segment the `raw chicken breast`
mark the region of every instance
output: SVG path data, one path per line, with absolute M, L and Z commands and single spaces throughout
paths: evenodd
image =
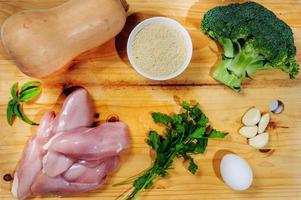
M 64 175 L 64 178 L 69 181 L 73 182 L 88 183 L 93 183 L 98 181 L 105 177 L 110 172 L 115 170 L 118 166 L 119 161 L 119 157 L 117 156 L 113 156 L 115 157 L 108 158 L 97 166 L 91 168 L 79 163 L 76 163 L 69 168 Z
M 70 94 L 65 101 L 61 111 L 56 118 L 54 122 L 54 129 L 56 133 L 63 132 L 61 131 L 69 130 L 80 127 L 88 127 L 92 126 L 94 119 L 94 115 L 95 113 L 93 107 L 92 101 L 87 91 L 83 89 L 79 89 Z
M 15 197 L 19 199 L 23 199 L 33 196 L 54 195 L 67 196 L 90 191 L 101 187 L 104 183 L 108 174 L 112 172 L 118 167 L 119 161 L 118 153 L 128 148 L 130 143 L 128 127 L 122 122 L 110 123 L 105 123 L 97 127 L 91 128 L 93 122 L 94 112 L 91 99 L 87 91 L 83 89 L 78 89 L 69 95 L 66 99 L 60 113 L 55 117 L 54 112 L 46 113 L 42 119 L 36 136 L 26 145 L 22 158 L 17 167 L 12 188 L 12 192 Z
M 104 158 L 113 156 L 115 155 L 124 149 L 128 148 L 129 142 L 128 130 L 127 126 L 123 123 L 119 122 L 113 123 L 105 123 L 95 128 L 88 128 L 85 130 L 80 129 L 78 130 L 74 129 L 74 130 L 64 132 L 56 137 L 47 144 L 49 151 L 57 152 L 66 155 L 80 159 L 87 160 L 100 160 Z
M 50 112 L 45 114 L 40 123 L 40 126 L 38 130 L 37 136 L 30 140 L 25 149 L 23 153 L 22 158 L 17 168 L 14 176 L 14 180 L 12 188 L 12 192 L 15 197 L 20 197 L 20 199 L 24 199 L 31 195 L 29 188 L 32 184 L 40 171 L 41 171 L 42 167 L 42 159 L 44 151 L 42 147 L 48 140 L 52 134 L 51 122 L 52 123 L 54 119 L 54 112 Z
M 53 177 L 49 177 L 45 174 L 41 172 L 38 175 L 38 176 L 30 189 L 34 195 L 43 196 L 51 195 L 66 196 L 82 193 L 97 189 L 98 188 L 103 185 L 104 181 L 103 179 L 98 181 L 98 182 L 93 183 L 85 184 L 74 182 L 69 182 L 61 176 Z
M 46 155 L 43 158 L 43 171 L 47 176 L 52 177 L 58 176 L 70 168 L 74 162 L 75 161 L 71 158 L 62 154 L 56 153 L 57 152 L 48 151 Z

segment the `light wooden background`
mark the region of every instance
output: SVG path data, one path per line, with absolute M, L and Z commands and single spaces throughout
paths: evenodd
M 214 127 L 232 133 L 224 140 L 211 140 L 204 156 L 198 156 L 197 161 L 200 170 L 196 176 L 190 175 L 183 166 L 182 161 L 176 162 L 175 169 L 171 171 L 172 176 L 168 179 L 156 181 L 155 189 L 142 194 L 141 199 L 152 200 L 160 199 L 165 200 L 184 199 L 191 200 L 206 199 L 210 200 L 215 199 L 223 200 L 234 199 L 294 200 L 301 199 L 301 79 L 289 80 L 287 75 L 277 70 L 256 73 L 253 81 L 244 82 L 244 91 L 239 94 L 235 93 L 214 81 L 209 75 L 218 59 L 216 54 L 217 48 L 216 44 L 208 39 L 199 29 L 199 24 L 204 12 L 217 5 L 229 3 L 235 1 L 201 0 L 128 0 L 131 6 L 127 24 L 123 32 L 116 39 L 116 48 L 113 40 L 102 46 L 77 58 L 78 63 L 70 69 L 68 73 L 43 80 L 43 94 L 34 102 L 25 105 L 25 110 L 29 117 L 38 121 L 44 112 L 52 109 L 59 110 L 64 98 L 61 94 L 63 89 L 70 86 L 79 85 L 89 89 L 102 120 L 113 114 L 118 114 L 122 120 L 130 126 L 133 142 L 132 147 L 123 157 L 123 162 L 119 171 L 113 174 L 103 189 L 76 197 L 70 197 L 65 199 L 115 199 L 130 186 L 125 186 L 114 188 L 110 185 L 123 180 L 149 166 L 150 162 L 149 149 L 145 143 L 146 133 L 151 127 L 159 128 L 151 122 L 150 111 L 173 112 L 180 110 L 176 103 L 178 99 L 198 101 L 209 117 Z M 134 25 L 143 19 L 159 15 L 174 18 L 183 24 L 191 34 L 194 45 L 193 59 L 188 69 L 179 77 L 169 81 L 157 82 L 144 79 L 131 68 L 126 56 L 125 47 L 128 33 Z M 22 74 L 14 65 L 1 46 L 0 53 L 0 200 L 12 199 L 10 192 L 11 183 L 2 180 L 4 174 L 13 172 L 25 144 L 31 136 L 35 134 L 36 128 L 31 127 L 18 120 L 10 128 L 6 121 L 6 105 L 10 98 L 9 89 L 14 82 L 24 83 L 32 79 Z M 237 132 L 240 126 L 240 117 L 250 106 L 255 106 L 267 112 L 267 106 L 272 99 L 281 99 L 285 104 L 285 111 L 280 115 L 272 115 L 272 125 L 269 130 L 271 138 L 268 148 L 272 150 L 268 153 L 262 153 L 248 146 L 245 139 L 239 136 Z M 250 189 L 244 192 L 235 192 L 228 188 L 220 179 L 216 171 L 220 157 L 226 151 L 232 151 L 247 159 L 254 171 L 254 183 Z M 298 51 L 298 62 L 301 63 L 301 0 L 264 0 L 258 1 L 272 10 L 293 28 Z M 10 15 L 21 10 L 39 8 L 48 8 L 64 2 L 64 0 L 0 0 L 0 25 Z M 48 199 L 58 199 L 54 197 Z

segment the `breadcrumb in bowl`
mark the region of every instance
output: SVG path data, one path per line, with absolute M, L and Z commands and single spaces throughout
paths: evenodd
M 181 74 L 186 69 L 190 62 L 192 55 L 192 42 L 189 34 L 184 27 L 175 20 L 163 17 L 155 17 L 143 21 L 137 25 L 130 35 L 127 46 L 127 52 L 131 64 L 138 73 L 147 78 L 154 80 L 166 80 L 171 79 Z

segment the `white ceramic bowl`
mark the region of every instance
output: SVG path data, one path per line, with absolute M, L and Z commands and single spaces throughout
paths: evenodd
M 190 36 L 186 29 L 178 22 L 172 19 L 164 17 L 154 17 L 145 20 L 138 24 L 132 31 L 129 37 L 127 45 L 127 54 L 130 62 L 134 69 L 140 74 L 145 77 L 149 79 L 156 80 L 166 80 L 171 79 L 181 74 L 188 66 L 191 60 L 192 56 L 193 49 L 191 37 Z M 165 76 L 156 77 L 146 73 L 140 67 L 135 64 L 132 53 L 132 44 L 138 32 L 148 25 L 153 23 L 157 23 L 159 22 L 168 23 L 173 25 L 176 28 L 183 34 L 185 41 L 187 45 L 187 55 L 185 60 L 179 68 L 174 72 Z

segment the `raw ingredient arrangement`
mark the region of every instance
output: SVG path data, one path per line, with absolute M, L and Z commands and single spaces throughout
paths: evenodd
M 294 27 L 278 14 L 264 2 L 249 2 L 213 1 L 195 2 L 190 9 L 182 7 L 188 17 L 182 19 L 175 14 L 173 7 L 189 4 L 179 0 L 167 3 L 154 1 L 145 7 L 144 2 L 120 0 L 66 0 L 48 8 L 23 10 L 7 16 L 1 25 L 2 56 L 5 64 L 0 63 L 2 88 L 1 113 L 2 139 L 0 143 L 0 174 L 3 178 L 0 184 L 0 199 L 60 198 L 83 199 L 95 198 L 104 199 L 228 199 L 301 199 L 300 143 L 301 105 L 299 70 L 299 52 L 301 29 Z M 170 9 L 170 15 L 148 11 L 152 6 L 165 5 L 164 10 Z M 296 6 L 300 8 L 297 19 L 301 19 L 301 2 L 296 1 Z M 10 2 L 2 1 L 0 6 L 10 6 Z M 296 153 L 291 155 L 291 147 Z

